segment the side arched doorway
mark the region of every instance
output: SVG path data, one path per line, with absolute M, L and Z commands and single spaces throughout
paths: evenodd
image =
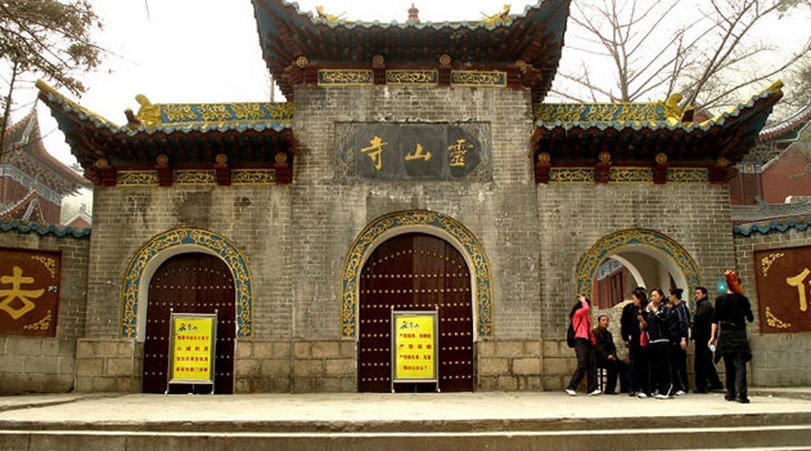
M 235 322 L 235 294 L 233 277 L 227 265 L 218 258 L 204 253 L 192 252 L 173 256 L 161 264 L 154 274 L 149 284 L 144 350 L 143 393 L 162 393 L 166 390 L 170 320 L 170 308 L 176 313 L 213 313 L 217 309 L 217 336 L 215 366 L 215 394 L 233 394 L 233 381 Z M 173 385 L 170 392 L 179 393 L 194 391 L 206 393 L 211 389 L 207 386 Z
M 440 238 L 424 233 L 404 233 L 384 241 L 369 256 L 361 272 L 359 288 L 359 308 L 358 388 L 360 392 L 389 392 L 391 377 L 391 310 L 430 310 L 439 307 L 439 338 L 438 347 L 439 387 L 441 391 L 473 391 L 473 313 L 471 295 L 471 273 L 463 257 L 451 244 Z M 434 390 L 432 385 L 396 384 L 396 391 Z

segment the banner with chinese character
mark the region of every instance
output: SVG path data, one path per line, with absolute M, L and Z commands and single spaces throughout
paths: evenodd
M 195 314 L 171 313 L 170 366 L 169 383 L 214 383 L 214 364 L 217 320 L 215 314 Z
M 438 382 L 437 365 L 437 311 L 393 311 L 392 316 L 392 335 L 393 339 L 392 354 L 393 382 Z
M 811 311 L 808 306 L 811 301 L 811 246 L 766 250 L 754 252 L 754 264 L 757 288 L 760 329 L 762 333 L 790 333 L 811 331 Z
M 22 249 L 0 248 L 0 334 L 54 337 L 56 332 L 59 297 L 59 284 L 61 276 L 61 253 Z

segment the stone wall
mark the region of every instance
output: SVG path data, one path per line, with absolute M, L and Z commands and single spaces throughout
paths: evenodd
M 317 392 L 356 392 L 356 347 L 354 342 L 342 341 L 288 341 L 242 340 L 237 343 L 236 377 L 236 392 L 242 393 L 265 392 L 292 392 L 296 393 Z
M 729 196 L 727 186 L 698 184 L 639 185 L 621 184 L 597 185 L 591 184 L 552 184 L 537 186 L 538 234 L 541 246 L 539 264 L 541 298 L 543 302 L 542 325 L 544 340 L 564 340 L 568 314 L 576 298 L 575 273 L 579 259 L 603 237 L 616 231 L 638 228 L 655 230 L 680 244 L 698 265 L 700 279 L 705 283 L 735 263 L 735 251 L 732 243 Z
M 546 368 L 542 368 L 541 349 L 541 342 L 537 340 L 494 340 L 479 342 L 477 347 L 478 361 L 478 382 L 475 390 L 492 391 L 539 391 L 544 389 L 544 381 L 542 377 Z
M 55 337 L 33 337 L 10 335 L 0 335 L 0 394 L 8 394 L 30 392 L 67 392 L 74 388 L 76 339 L 84 334 L 86 314 L 86 284 L 90 242 L 88 237 L 79 238 L 69 235 L 59 237 L 52 233 L 42 234 L 32 231 L 26 233 L 13 229 L 0 233 L 0 246 L 19 249 L 33 249 L 61 252 L 61 272 L 58 323 Z
M 77 343 L 76 356 L 76 384 L 75 391 L 80 392 L 140 392 L 142 381 L 143 355 L 143 344 L 129 339 L 79 339 Z
M 753 358 L 751 364 L 751 380 L 754 385 L 763 386 L 802 386 L 811 384 L 811 333 L 775 334 L 761 334 L 758 313 L 758 301 L 755 281 L 753 252 L 764 250 L 811 245 L 811 229 L 799 230 L 795 228 L 789 228 L 784 233 L 774 229 L 768 233 L 755 232 L 748 236 L 736 234 L 734 239 L 737 259 L 737 266 L 744 290 L 752 305 L 756 320 L 749 328 Z

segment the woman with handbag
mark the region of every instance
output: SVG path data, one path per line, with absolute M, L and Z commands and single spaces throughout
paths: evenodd
M 572 396 L 576 395 L 576 390 L 582 379 L 587 374 L 587 392 L 589 396 L 599 395 L 602 392 L 597 387 L 595 354 L 593 345 L 594 339 L 590 319 L 590 302 L 588 298 L 581 295 L 573 307 L 570 313 L 569 318 L 575 333 L 575 350 L 578 364 L 565 391 L 568 395 Z
M 647 306 L 648 301 L 645 288 L 637 287 L 632 294 L 633 302 L 627 304 L 623 309 L 620 321 L 622 338 L 628 351 L 629 357 L 629 395 L 646 398 L 650 392 L 649 383 L 649 368 L 646 349 L 642 340 L 643 336 L 641 326 L 642 320 L 642 314 Z

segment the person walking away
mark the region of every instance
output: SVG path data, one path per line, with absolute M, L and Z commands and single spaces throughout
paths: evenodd
M 648 303 L 646 289 L 638 286 L 632 293 L 632 302 L 626 305 L 623 309 L 620 321 L 621 325 L 621 335 L 629 354 L 628 383 L 629 395 L 645 398 L 650 394 L 649 373 L 649 368 L 647 356 L 647 350 L 642 347 L 640 342 L 642 315 Z
M 681 301 L 683 290 L 679 288 L 671 288 L 669 291 L 667 311 L 668 313 L 668 333 L 670 341 L 670 359 L 672 372 L 671 377 L 674 386 L 675 396 L 682 396 L 686 394 L 688 390 L 687 369 L 687 352 L 689 329 L 690 316 L 686 304 Z
M 663 304 L 664 294 L 661 289 L 656 288 L 650 292 L 650 302 L 645 310 L 643 327 L 648 334 L 650 342 L 650 363 L 653 383 L 651 389 L 655 388 L 657 392 L 656 397 L 660 399 L 668 399 L 673 393 L 672 373 L 669 349 L 670 341 L 668 337 L 668 319 L 666 310 Z
M 608 315 L 603 314 L 598 317 L 598 326 L 592 331 L 596 341 L 595 346 L 596 364 L 597 368 L 605 368 L 607 372 L 607 377 L 604 394 L 616 394 L 616 387 L 618 375 L 620 380 L 620 392 L 627 392 L 627 368 L 624 362 L 618 357 L 612 334 L 608 329 L 610 322 Z
M 584 376 L 587 376 L 587 392 L 589 396 L 599 395 L 602 392 L 597 388 L 596 377 L 596 368 L 594 356 L 593 337 L 591 329 L 590 314 L 590 302 L 588 298 L 581 295 L 578 298 L 570 313 L 569 318 L 575 332 L 575 350 L 577 358 L 577 367 L 565 391 L 568 395 L 572 396 L 576 395 L 577 388 Z
M 694 291 L 696 306 L 692 324 L 692 338 L 695 342 L 694 369 L 695 384 L 697 393 L 706 393 L 710 390 L 720 390 L 724 388 L 720 380 L 712 360 L 712 351 L 708 348 L 708 343 L 711 337 L 711 322 L 715 310 L 707 294 L 707 289 L 702 286 L 697 286 Z
M 719 354 L 724 360 L 726 384 L 726 400 L 744 403 L 749 403 L 747 384 L 746 364 L 751 360 L 752 356 L 746 332 L 745 320 L 753 323 L 754 318 L 749 300 L 743 294 L 737 274 L 731 270 L 726 270 L 725 275 L 728 288 L 726 294 L 719 295 L 716 300 L 715 311 L 711 328 L 711 337 L 708 343 L 709 348 L 717 344 L 717 350 L 716 359 Z

